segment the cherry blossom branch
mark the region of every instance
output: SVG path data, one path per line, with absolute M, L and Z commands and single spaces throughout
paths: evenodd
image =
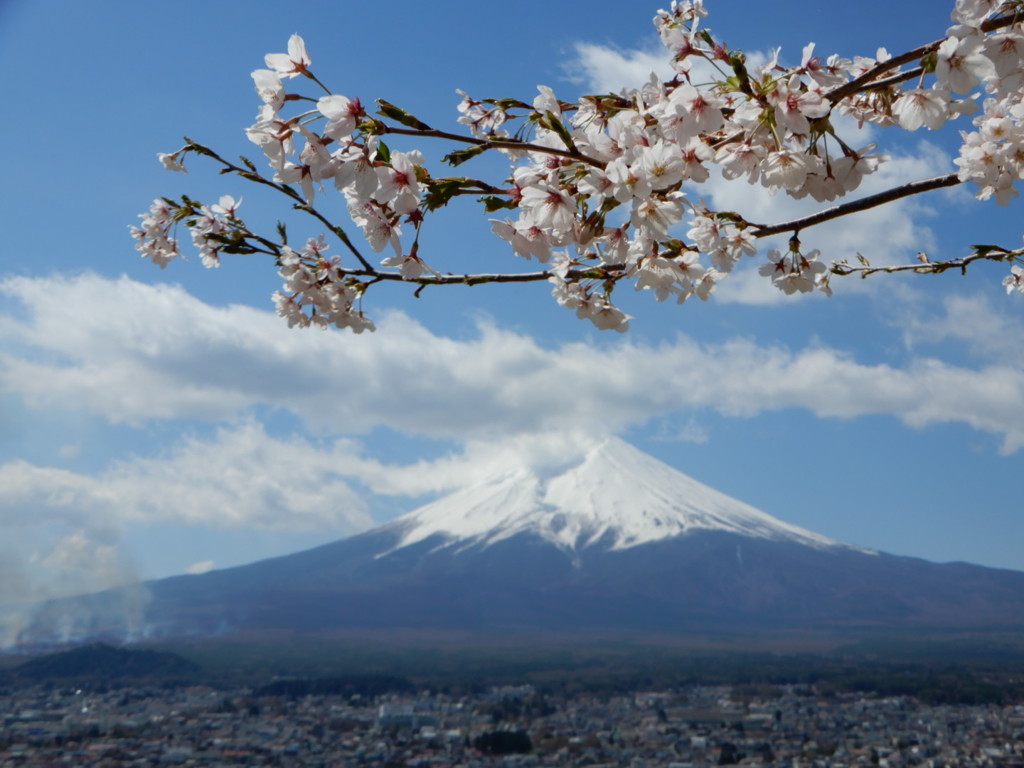
M 626 276 L 624 263 L 598 266 L 576 267 L 565 270 L 549 269 L 530 272 L 512 273 L 508 272 L 422 275 L 414 277 L 404 277 L 400 273 L 379 271 L 375 269 L 338 268 L 338 274 L 351 277 L 367 277 L 372 278 L 371 282 L 398 282 L 423 286 L 461 285 L 472 286 L 485 284 L 522 283 L 541 282 L 556 278 L 571 282 L 583 280 L 616 281 Z
M 239 203 L 225 195 L 216 206 L 158 198 L 132 232 L 139 253 L 162 267 L 180 255 L 175 226 L 183 220 L 206 266 L 218 266 L 220 252 L 273 254 L 284 284 L 273 300 L 290 325 L 335 325 L 361 331 L 373 327 L 360 308 L 367 288 L 382 281 L 416 284 L 416 295 L 428 285 L 550 282 L 555 300 L 601 328 L 625 330 L 629 318 L 610 303 L 613 287 L 625 279 L 659 299 L 706 298 L 744 256 L 755 255 L 757 239 L 791 232 L 787 252 L 769 249 L 759 271 L 784 293 L 829 291 L 831 275 L 963 270 L 976 260 L 1014 262 L 1004 287 L 1024 292 L 1021 252 L 983 245 L 963 259 L 881 267 L 840 263 L 826 268 L 817 250 L 803 252 L 799 234 L 810 227 L 923 193 L 973 180 L 977 198 L 1005 205 L 1018 194 L 1015 186 L 1024 173 L 1024 32 L 1018 16 L 1024 0 L 993 4 L 984 0 L 957 0 L 947 37 L 882 60 L 811 57 L 809 47 L 800 66 L 787 68 L 774 59 L 755 65 L 717 40 L 700 20 L 706 13 L 700 0 L 677 0 L 654 18 L 659 35 L 671 53 L 676 76 L 616 95 L 586 96 L 568 104 L 543 85 L 530 103 L 510 98 L 476 100 L 462 93 L 458 120 L 472 135 L 436 129 L 384 99 L 372 118 L 358 100 L 329 91 L 313 73 L 303 40 L 293 34 L 286 54 L 269 54 L 253 78 L 262 106 L 246 134 L 265 154 L 274 178 L 262 175 L 243 157 L 243 167 L 194 142 L 160 160 L 169 170 L 185 170 L 181 159 L 190 152 L 213 158 L 221 170 L 274 189 L 326 228 L 358 263 L 344 266 L 320 234 L 296 250 L 279 223 L 280 244 L 251 232 L 235 214 Z M 847 114 L 858 123 L 935 130 L 977 108 L 973 131 L 962 131 L 957 172 L 907 183 L 785 222 L 758 224 L 733 211 L 712 211 L 693 199 L 693 188 L 709 179 L 714 164 L 724 176 L 821 203 L 850 197 L 887 157 L 838 134 L 830 117 Z M 549 265 L 532 272 L 445 273 L 427 264 L 419 249 L 428 215 L 462 196 L 477 196 L 486 213 L 510 211 L 505 219 L 490 219 L 491 230 L 519 257 Z M 511 174 L 497 184 L 462 176 L 433 176 L 419 150 L 393 150 L 381 138 L 390 135 L 439 140 L 461 146 L 442 159 L 455 166 L 491 149 L 507 151 Z M 333 186 L 380 262 L 375 264 L 312 201 Z M 703 85 L 690 81 L 690 57 L 711 61 L 723 78 Z M 286 91 L 285 81 L 300 75 L 313 79 L 328 94 L 317 99 Z

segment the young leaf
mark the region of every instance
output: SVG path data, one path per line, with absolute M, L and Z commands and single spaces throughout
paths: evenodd
M 443 160 L 453 166 L 457 166 L 476 156 L 481 154 L 489 148 L 489 144 L 477 144 L 465 149 L 457 150 L 444 156 Z
M 447 204 L 458 191 L 471 183 L 468 179 L 462 177 L 458 178 L 446 178 L 430 181 L 427 185 L 427 191 L 423 199 L 427 210 L 435 210 Z
M 575 145 L 567 129 L 560 119 L 555 115 L 549 111 L 544 113 L 539 122 L 541 126 L 549 129 L 556 133 L 570 151 L 576 150 Z
M 484 203 L 485 211 L 491 213 L 501 209 L 514 209 L 518 206 L 511 200 L 491 195 L 493 196 L 481 196 L 480 201 Z
M 431 130 L 431 127 L 406 111 L 382 99 L 377 99 L 378 114 L 396 121 L 409 127 L 419 130 Z

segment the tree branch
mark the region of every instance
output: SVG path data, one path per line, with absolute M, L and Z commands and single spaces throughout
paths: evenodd
M 911 272 L 921 274 L 938 274 L 953 269 L 958 269 L 965 274 L 967 267 L 974 262 L 983 260 L 1000 262 L 1018 260 L 1024 253 L 1024 249 L 1010 250 L 992 246 L 974 246 L 977 251 L 972 255 L 945 261 L 930 262 L 923 253 L 918 256 L 921 263 L 879 266 L 873 266 L 868 263 L 853 265 L 845 261 L 834 263 L 830 269 L 833 274 L 844 276 L 857 273 L 864 279 L 872 274 L 885 273 Z
M 295 209 L 304 211 L 318 220 L 334 234 L 360 263 L 364 269 L 373 270 L 372 266 L 356 247 L 344 231 L 321 214 L 290 186 L 269 180 L 257 172 L 248 168 L 242 168 L 226 160 L 212 150 L 185 137 L 189 149 L 199 154 L 210 157 L 224 166 L 224 172 L 233 172 L 244 178 L 270 187 L 295 200 Z
M 369 277 L 371 283 L 385 281 L 420 285 L 421 287 L 439 285 L 473 285 L 489 283 L 524 283 L 545 281 L 553 277 L 570 281 L 585 280 L 618 280 L 625 276 L 626 265 L 622 264 L 605 265 L 574 268 L 565 272 L 549 270 L 521 273 L 438 274 L 407 279 L 397 272 L 384 272 L 374 268 L 367 269 L 337 268 L 340 274 L 352 277 Z
M 908 183 L 865 198 L 834 206 L 804 217 L 772 225 L 751 224 L 754 236 L 760 238 L 787 232 L 795 232 L 833 219 L 879 206 L 906 197 L 941 188 L 954 186 L 962 183 L 955 173 L 945 175 Z
M 521 141 L 505 139 L 481 139 L 474 137 L 451 133 L 436 129 L 399 128 L 382 124 L 383 133 L 444 139 L 488 148 L 502 148 L 520 151 L 532 151 L 566 158 L 583 162 L 596 167 L 605 168 L 607 163 L 579 152 L 559 149 Z
M 918 60 L 939 48 L 946 38 L 942 38 L 923 45 L 879 63 L 860 76 L 827 92 L 824 97 L 834 104 L 846 97 L 864 88 L 869 89 L 881 84 L 873 81 L 881 75 L 905 63 Z M 1019 20 L 1017 14 L 1009 14 L 987 21 L 981 25 L 981 31 L 985 33 L 1010 26 Z

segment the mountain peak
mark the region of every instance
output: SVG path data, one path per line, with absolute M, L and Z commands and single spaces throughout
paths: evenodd
M 526 467 L 513 467 L 501 474 L 448 495 L 399 518 L 387 526 L 400 532 L 396 550 L 438 535 L 444 540 L 443 547 L 487 546 L 519 534 L 534 534 L 572 552 L 594 546 L 617 550 L 704 530 L 718 530 L 762 539 L 787 540 L 819 548 L 842 547 L 846 545 L 782 521 L 704 485 L 613 436 L 594 447 L 579 462 L 549 479 Z

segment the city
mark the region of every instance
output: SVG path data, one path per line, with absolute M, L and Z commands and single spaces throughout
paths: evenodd
M 531 685 L 495 687 L 470 695 L 428 691 L 374 695 L 273 695 L 245 688 L 223 690 L 208 686 L 99 688 L 94 690 L 50 685 L 0 692 L 0 766 L 221 766 L 244 765 L 330 766 L 408 766 L 412 768 L 474 768 L 493 765 L 550 768 L 572 766 L 670 766 L 751 765 L 841 767 L 848 766 L 1000 766 L 1024 766 L 1024 705 L 926 705 L 911 698 L 817 691 L 813 686 L 763 686 L 758 696 L 743 687 L 705 686 L 624 694 L 550 693 Z

